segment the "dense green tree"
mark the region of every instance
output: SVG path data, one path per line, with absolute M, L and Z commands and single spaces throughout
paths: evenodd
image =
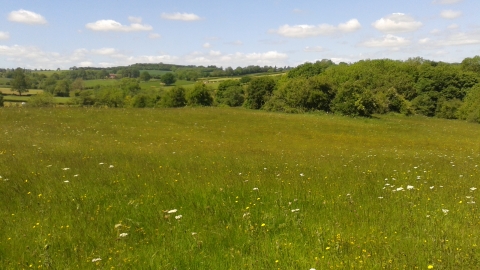
M 358 83 L 347 82 L 341 86 L 337 94 L 332 102 L 332 109 L 335 113 L 339 113 L 343 115 L 356 116 L 364 116 L 368 117 L 372 115 L 375 111 L 377 107 L 377 104 L 373 94 L 370 90 L 362 88 Z
M 27 106 L 32 107 L 53 107 L 55 104 L 54 98 L 52 94 L 47 92 L 46 92 L 31 96 L 29 99 L 27 105 Z
M 458 110 L 456 113 L 456 115 L 458 118 L 474 122 L 480 123 L 480 83 L 470 89 L 467 94 L 462 105 Z
M 3 95 L 0 91 L 0 107 L 3 107 L 4 105 L 4 100 Z
M 67 97 L 69 96 L 70 88 L 70 83 L 68 80 L 64 79 L 65 80 L 61 80 L 57 81 L 55 86 L 53 94 L 56 96 L 63 97 Z
M 141 87 L 137 79 L 129 78 L 122 78 L 116 85 L 116 87 L 123 91 L 125 96 L 129 95 L 133 96 L 137 94 L 141 91 Z
M 195 106 L 211 106 L 213 102 L 213 99 L 211 93 L 213 90 L 205 84 L 201 82 L 197 82 L 194 86 L 194 87 L 187 95 L 187 101 L 188 105 Z
M 151 76 L 149 72 L 147 71 L 143 71 L 140 76 L 140 78 L 141 80 L 146 82 L 150 80 L 151 78 Z
M 174 74 L 170 72 L 168 73 L 164 73 L 166 74 L 162 75 L 160 80 L 166 85 L 170 85 L 175 83 L 176 79 Z
M 251 80 L 246 89 L 246 94 L 244 106 L 251 109 L 260 109 L 270 97 L 274 89 L 276 84 L 274 79 L 268 75 L 264 77 L 257 77 Z
M 22 68 L 18 68 L 14 71 L 13 78 L 11 81 L 11 90 L 14 92 L 18 92 L 19 96 L 20 95 L 25 92 L 28 92 L 27 84 L 28 85 L 26 76 L 23 69 Z
M 160 101 L 160 105 L 163 107 L 184 107 L 186 104 L 186 98 L 185 89 L 182 87 L 176 86 L 171 89 L 167 92 L 165 94 Z
M 217 89 L 215 96 L 215 101 L 219 104 L 223 104 L 231 107 L 240 106 L 244 103 L 244 90 L 239 80 L 225 80 L 220 83 Z
M 77 78 L 71 85 L 71 90 L 74 91 L 80 91 L 85 89 L 85 85 L 83 79 L 81 78 Z

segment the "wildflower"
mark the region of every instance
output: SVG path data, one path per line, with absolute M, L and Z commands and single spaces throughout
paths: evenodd
M 435 186 L 431 186 L 430 189 L 433 189 L 434 187 Z
M 119 234 L 120 235 L 118 236 L 122 238 L 127 236 L 129 234 L 127 233 L 123 233 Z
M 263 227 L 267 224 L 264 223 L 262 223 L 261 226 Z
M 80 174 L 76 174 L 72 177 L 78 177 L 79 175 Z
M 71 169 L 69 168 L 63 168 L 61 169 L 65 171 Z
M 109 168 L 114 168 L 114 165 L 110 165 Z
M 408 185 L 407 186 L 408 191 L 409 190 L 414 189 L 414 186 Z
M 303 177 L 305 175 L 302 173 L 300 173 L 300 176 Z
M 259 189 L 255 187 L 256 188 L 253 188 L 254 191 L 258 191 Z
M 65 180 L 64 183 L 69 183 L 69 180 Z
M 421 178 L 421 176 L 417 176 L 417 180 L 420 180 Z
M 53 165 L 48 165 L 45 167 L 51 167 Z
M 173 210 L 169 210 L 167 213 L 171 214 L 172 213 L 176 213 L 177 211 L 177 209 L 171 209 Z
M 99 164 L 99 165 L 103 165 L 105 163 L 102 162 L 100 163 Z
M 95 258 L 91 260 L 93 261 L 91 262 L 95 262 L 103 260 L 100 258 Z
M 330 248 L 331 247 L 326 247 L 326 250 L 329 250 Z
M 404 190 L 403 187 L 400 187 L 396 189 L 396 191 L 400 191 Z
M 383 197 L 378 197 L 379 199 L 383 199 Z
M 472 188 L 471 186 L 470 191 L 474 191 L 478 188 L 473 187 Z
M 190 233 L 193 235 L 191 236 L 194 236 L 198 234 L 195 232 Z
M 447 209 L 442 209 L 442 211 L 446 216 L 448 214 L 449 210 Z
M 292 209 L 291 211 L 292 213 L 300 211 L 300 209 Z
M 117 229 L 123 225 L 121 224 L 115 224 L 114 228 L 115 226 L 115 229 Z
M 428 265 L 427 269 L 433 269 L 434 268 L 433 265 Z
M 176 217 L 174 218 L 178 220 L 182 218 L 182 215 L 177 215 L 179 216 L 174 216 Z

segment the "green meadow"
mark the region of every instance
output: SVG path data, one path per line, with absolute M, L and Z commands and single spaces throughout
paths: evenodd
M 0 264 L 2 269 L 326 269 L 477 269 L 480 265 L 480 214 L 477 202 L 480 185 L 480 125 L 465 122 L 415 116 L 411 117 L 389 114 L 368 118 L 353 118 L 324 114 L 285 114 L 230 108 L 132 109 L 66 108 L 26 108 L 0 108 Z

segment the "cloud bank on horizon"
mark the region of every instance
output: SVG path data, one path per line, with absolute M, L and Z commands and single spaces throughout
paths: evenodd
M 208 5 L 182 0 L 171 3 L 164 1 L 157 3 L 146 1 L 108 0 L 100 2 L 86 0 L 80 5 L 67 1 L 51 0 L 48 6 L 37 1 L 26 0 L 19 4 L 12 1 L 0 0 L 4 12 L 0 14 L 0 69 L 17 67 L 53 69 L 80 66 L 108 67 L 138 63 L 170 63 L 177 64 L 232 67 L 252 65 L 293 66 L 326 58 L 338 62 L 353 62 L 363 59 L 390 58 L 402 60 L 417 56 L 438 61 L 459 62 L 465 58 L 480 55 L 480 18 L 475 14 L 480 5 L 476 0 L 437 0 L 419 1 L 407 0 L 390 3 L 380 0 L 364 2 L 349 0 L 326 3 L 310 0 L 301 0 L 291 3 L 275 0 L 255 2 L 249 0 L 237 3 L 212 0 Z

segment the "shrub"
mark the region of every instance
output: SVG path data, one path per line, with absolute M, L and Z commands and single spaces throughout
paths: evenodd
M 437 103 L 437 106 L 436 117 L 450 119 L 457 119 L 457 113 L 458 109 L 462 106 L 463 102 L 461 100 L 457 99 L 454 99 L 450 100 L 444 100 L 440 102 Z
M 273 78 L 269 77 L 258 77 L 251 80 L 246 90 L 246 94 L 244 106 L 251 109 L 260 109 L 266 102 L 270 97 L 274 89 L 276 84 Z
M 160 106 L 165 107 L 182 107 L 186 105 L 185 90 L 183 87 L 174 87 L 169 91 L 165 93 L 165 94 L 160 101 Z
M 227 105 L 231 107 L 240 106 L 244 103 L 244 91 L 239 80 L 225 80 L 220 83 L 217 90 L 215 97 L 215 101 L 219 104 Z
M 476 85 L 470 89 L 466 96 L 462 105 L 458 110 L 456 114 L 457 117 L 461 119 L 468 120 L 468 121 L 480 123 L 480 84 Z
M 339 90 L 337 94 L 332 102 L 332 109 L 335 113 L 339 113 L 344 115 L 355 116 L 364 116 L 368 117 L 372 115 L 375 111 L 377 107 L 377 104 L 373 94 L 370 90 L 361 88 L 358 84 L 347 82 L 342 85 Z
M 3 107 L 4 106 L 4 102 L 3 95 L 4 94 L 0 93 L 0 107 Z
M 28 101 L 28 103 L 27 103 L 29 107 L 53 107 L 55 103 L 53 95 L 47 92 L 45 92 L 32 96 Z
M 188 105 L 197 106 L 195 105 L 206 106 L 211 106 L 213 102 L 213 99 L 210 93 L 211 89 L 208 86 L 201 82 L 199 82 L 194 85 L 194 89 L 188 93 L 187 99 Z

